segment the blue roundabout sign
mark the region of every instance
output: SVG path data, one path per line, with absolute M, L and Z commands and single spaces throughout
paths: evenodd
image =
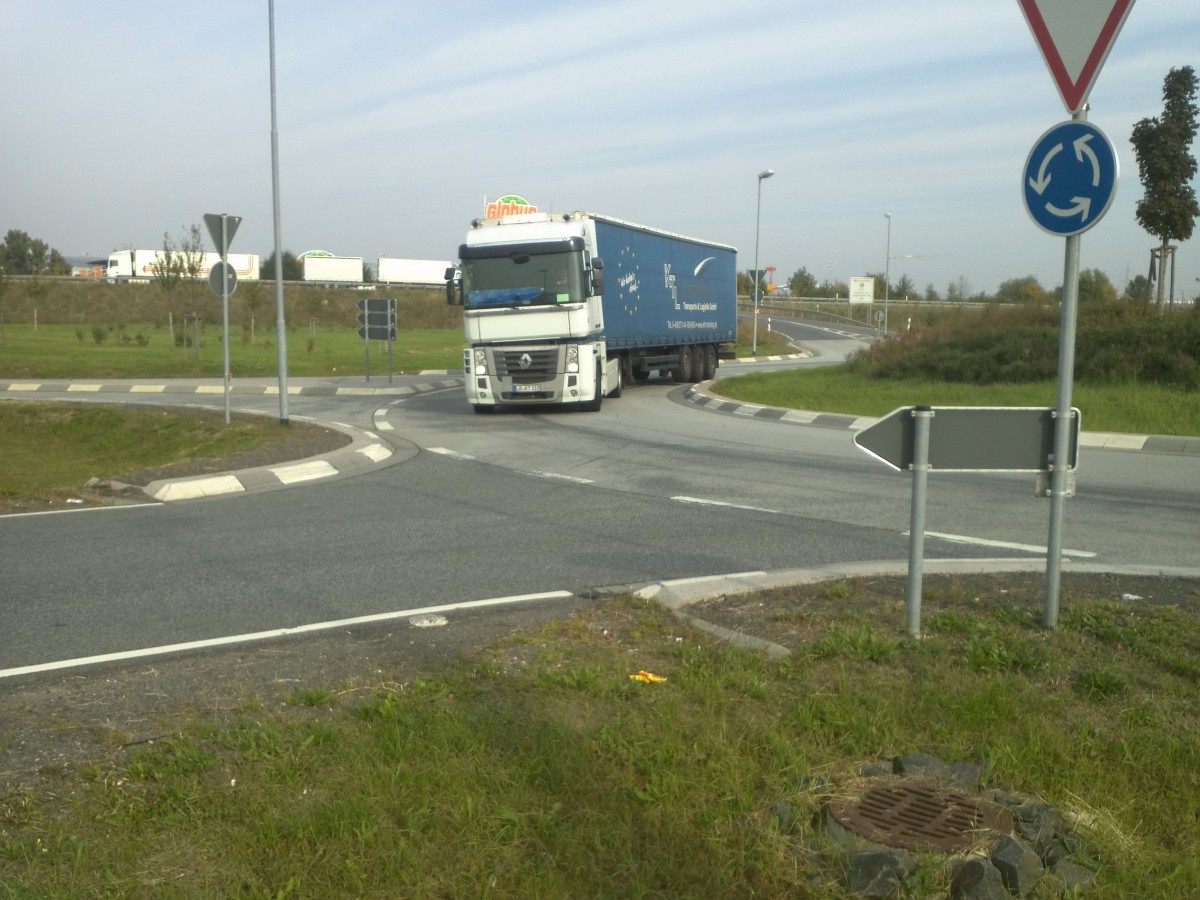
M 1095 225 L 1108 209 L 1114 198 L 1120 166 L 1113 145 L 1100 129 L 1084 121 L 1072 120 L 1053 126 L 1037 141 L 1026 162 L 1023 177 L 1023 192 L 1027 209 L 1034 222 L 1045 231 L 1060 236 L 1079 234 Z

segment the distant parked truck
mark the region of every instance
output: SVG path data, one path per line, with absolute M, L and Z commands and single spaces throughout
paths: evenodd
M 166 253 L 162 250 L 139 250 L 118 250 L 110 254 L 107 265 L 107 280 L 112 281 L 147 280 L 157 278 L 167 264 Z M 181 271 L 184 277 L 192 277 L 193 270 L 197 279 L 208 279 L 213 266 L 220 260 L 220 254 L 213 252 L 200 252 L 192 255 L 186 252 L 172 251 L 172 261 L 181 260 Z M 229 253 L 227 259 L 240 280 L 260 280 L 260 263 L 258 255 Z
M 303 281 L 315 282 L 363 283 L 363 257 L 339 257 L 319 251 L 310 251 L 298 257 L 303 269 Z
M 654 373 L 679 383 L 713 379 L 720 359 L 732 357 L 736 333 L 736 253 L 735 248 L 586 212 L 560 214 L 521 213 L 474 221 L 459 251 L 460 266 L 447 269 L 447 301 L 463 307 L 464 335 L 470 346 L 463 352 L 466 396 L 476 412 L 491 412 L 500 407 L 539 404 L 573 404 L 587 411 L 599 411 L 604 397 L 620 397 L 625 383 L 645 381 Z
M 420 286 L 444 286 L 446 269 L 454 265 L 452 261 L 391 258 L 378 257 L 377 278 L 378 283 Z

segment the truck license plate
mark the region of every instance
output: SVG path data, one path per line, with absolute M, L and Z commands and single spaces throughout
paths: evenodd
M 513 384 L 513 393 L 541 393 L 543 389 L 543 386 L 539 384 Z

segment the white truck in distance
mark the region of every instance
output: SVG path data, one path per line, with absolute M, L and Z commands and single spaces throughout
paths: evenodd
M 380 256 L 378 260 L 376 279 L 378 283 L 431 287 L 436 286 L 441 287 L 444 283 L 446 269 L 454 264 L 450 261 L 419 259 L 390 258 Z
M 562 214 L 522 213 L 474 221 L 459 251 L 460 266 L 446 270 L 448 303 L 463 306 L 464 333 L 469 347 L 463 352 L 466 397 L 476 412 L 540 404 L 574 404 L 587 411 L 598 411 L 605 396 L 619 397 L 626 383 L 645 381 L 655 372 L 681 383 L 713 378 L 721 356 L 731 357 L 736 335 L 736 249 L 583 211 Z
M 313 282 L 330 282 L 363 283 L 363 257 L 343 257 L 305 254 L 299 258 L 303 269 L 303 280 Z
M 162 250 L 139 250 L 115 250 L 108 258 L 106 277 L 110 281 L 147 280 L 156 278 L 167 264 L 166 253 Z M 213 266 L 220 260 L 220 254 L 213 252 L 201 252 L 193 254 L 184 252 L 172 251 L 173 260 L 182 260 L 181 270 L 185 278 L 194 270 L 196 279 L 208 279 Z M 260 280 L 260 263 L 258 255 L 229 253 L 226 259 L 237 274 L 239 280 Z

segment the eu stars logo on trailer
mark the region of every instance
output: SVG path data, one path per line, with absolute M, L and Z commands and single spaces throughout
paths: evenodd
M 1034 222 L 1045 231 L 1061 237 L 1079 234 L 1095 225 L 1108 209 L 1114 199 L 1119 166 L 1114 147 L 1102 131 L 1086 121 L 1070 120 L 1051 127 L 1036 143 L 1027 160 L 1023 176 L 1023 192 L 1027 209 Z

